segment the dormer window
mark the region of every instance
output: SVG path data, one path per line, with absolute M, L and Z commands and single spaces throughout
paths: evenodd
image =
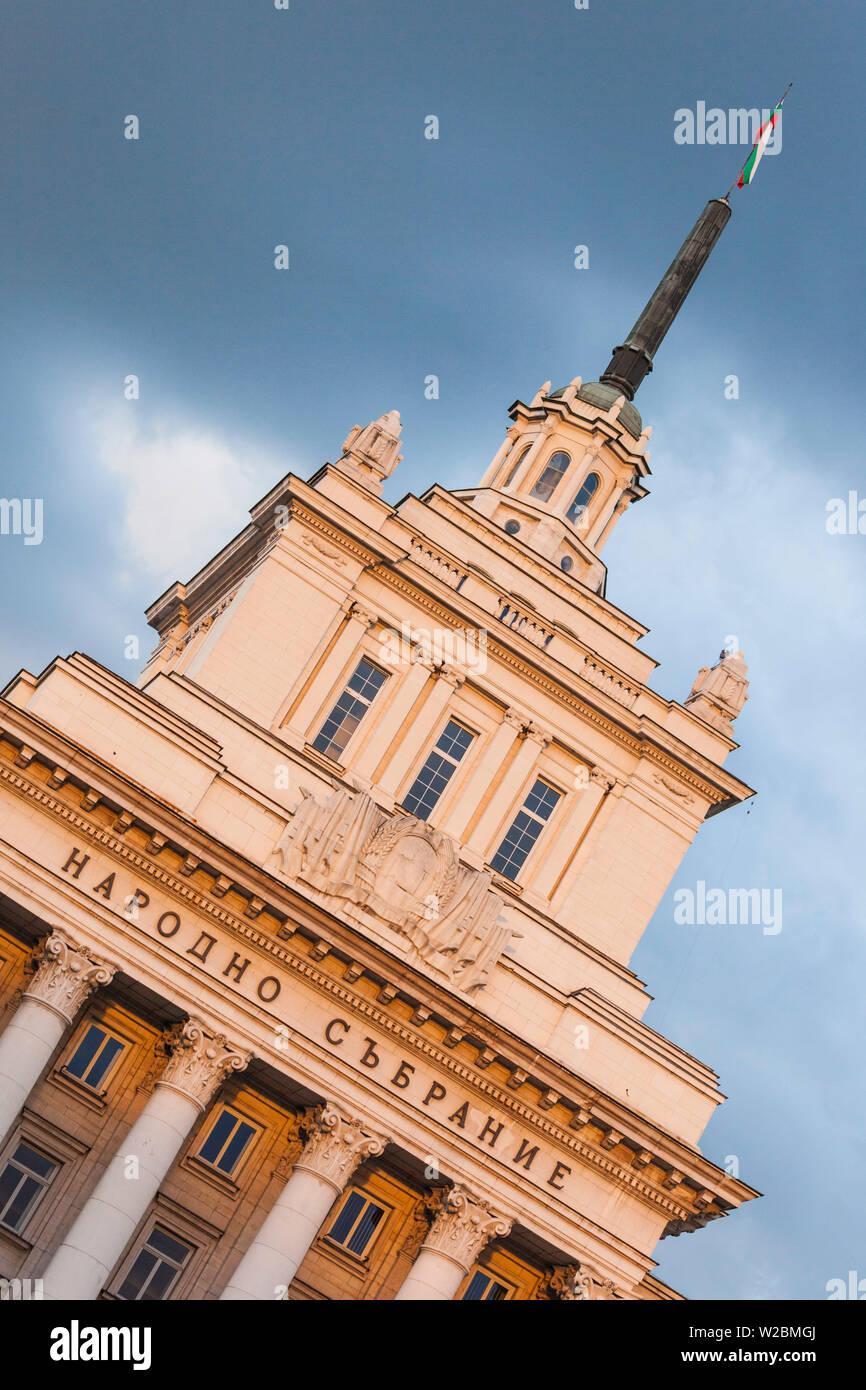
M 572 503 L 567 513 L 567 520 L 578 526 L 591 499 L 599 486 L 600 479 L 596 473 L 590 473 L 581 486 Z
M 570 457 L 566 452 L 558 451 L 552 455 L 532 491 L 531 496 L 545 502 L 549 502 L 570 463 Z
M 510 469 L 506 478 L 502 486 L 507 488 L 513 481 L 521 465 L 524 461 L 533 445 L 529 444 L 520 453 L 516 461 Z

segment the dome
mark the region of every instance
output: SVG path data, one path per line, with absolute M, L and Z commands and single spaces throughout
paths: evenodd
M 582 385 L 577 393 L 578 399 L 608 411 L 622 392 L 611 385 L 599 382 L 587 382 Z M 623 428 L 637 440 L 640 436 L 643 428 L 640 414 L 633 403 L 626 401 L 620 409 L 618 419 Z M 559 399 L 567 388 L 562 388 L 550 394 L 550 399 Z

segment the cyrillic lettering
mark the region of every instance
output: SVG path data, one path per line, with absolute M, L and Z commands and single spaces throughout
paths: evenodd
M 273 1002 L 279 994 L 281 990 L 281 982 L 275 977 L 266 977 L 261 980 L 257 986 L 256 993 L 261 1001 L 267 1003 Z M 266 995 L 264 989 L 266 985 L 273 986 L 273 990 Z
M 222 973 L 224 977 L 227 977 L 231 971 L 235 970 L 235 981 L 239 982 L 242 976 L 250 962 L 250 958 L 245 958 L 241 965 L 240 960 L 239 953 L 235 952 L 229 964 Z
M 167 938 L 174 936 L 180 928 L 180 919 L 177 913 L 169 911 L 161 915 L 156 925 L 156 930 L 162 937 Z M 174 925 L 167 929 L 162 925 L 171 920 L 173 920 Z
M 439 1083 L 434 1082 L 431 1086 L 423 1101 L 425 1106 L 429 1104 L 432 1100 L 436 1100 L 444 1098 L 446 1094 L 446 1088 Z
M 349 1025 L 342 1019 L 338 1017 L 330 1021 L 325 1030 L 325 1036 L 327 1041 L 335 1046 L 342 1045 L 343 1037 L 333 1037 L 331 1030 L 336 1026 L 343 1028 L 344 1036 L 349 1030 Z
M 407 1088 L 410 1083 L 411 1077 L 415 1070 L 414 1066 L 402 1061 L 396 1073 L 389 1083 L 401 1089 Z
M 573 1171 L 571 1168 L 559 1162 L 557 1162 L 550 1176 L 547 1180 L 548 1185 L 557 1190 L 561 1190 L 564 1185 L 562 1181 L 557 1182 L 557 1179 L 562 1179 Z
M 187 949 L 186 954 L 192 955 L 203 962 L 206 962 L 208 955 L 215 944 L 217 939 L 202 931 L 193 946 Z M 205 946 L 203 952 L 198 949 L 201 943 L 206 940 L 209 943 Z
M 456 1111 L 452 1115 L 448 1117 L 449 1122 L 456 1122 L 459 1128 L 465 1128 L 467 1118 L 469 1109 L 469 1102 L 467 1101 Z
M 528 1141 L 524 1139 L 521 1142 L 519 1149 L 512 1162 L 519 1165 L 522 1161 L 525 1170 L 529 1171 L 532 1163 L 539 1150 L 537 1145 L 528 1149 Z
M 360 1060 L 362 1064 L 372 1069 L 378 1066 L 380 1059 L 375 1051 L 375 1047 L 374 1040 L 365 1036 L 364 1041 L 369 1045 Z
M 113 889 L 116 874 L 113 872 L 92 889 L 93 893 L 100 893 L 106 901 L 110 900 Z
M 62 867 L 62 871 L 70 874 L 70 866 L 75 865 L 75 869 L 71 871 L 71 876 L 76 879 L 79 877 L 81 871 L 90 859 L 90 856 L 86 854 L 80 857 L 77 849 L 73 848 L 66 862 Z
M 493 1117 L 488 1116 L 483 1128 L 478 1137 L 480 1142 L 483 1142 L 490 1131 L 489 1147 L 493 1148 L 498 1138 L 504 1127 L 504 1123 L 496 1123 Z

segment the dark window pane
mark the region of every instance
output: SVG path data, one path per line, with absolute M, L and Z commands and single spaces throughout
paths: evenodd
M 151 1233 L 147 1241 L 147 1245 L 178 1264 L 182 1264 L 190 1253 L 191 1247 L 182 1243 L 157 1227 Z
M 384 1214 L 384 1210 L 373 1203 L 369 1203 L 349 1241 L 347 1247 L 352 1253 L 363 1254 L 369 1244 L 376 1229 Z
M 95 1062 L 86 1075 L 86 1083 L 94 1088 L 98 1087 L 117 1056 L 123 1050 L 123 1043 L 110 1036 L 105 1043 Z
M 517 460 L 510 469 L 503 486 L 508 487 L 514 479 L 519 468 L 529 452 L 532 446 L 528 444 L 521 452 Z
M 355 691 L 369 703 L 378 692 L 385 680 L 385 673 L 362 659 L 348 683 L 349 688 Z
M 531 496 L 540 500 L 549 501 L 563 475 L 569 466 L 570 460 L 569 456 L 563 452 L 557 452 L 552 456 L 532 490 Z
M 20 1180 L 12 1198 L 6 1207 L 3 1216 L 3 1221 L 5 1225 L 14 1230 L 18 1230 L 22 1224 L 34 1199 L 41 1190 L 41 1186 L 34 1178 L 24 1175 L 18 1175 Z
M 254 1133 L 253 1128 L 244 1122 L 239 1122 L 236 1130 L 218 1164 L 219 1168 L 226 1173 L 231 1173 L 234 1169 L 247 1145 Z
M 39 1176 L 47 1179 L 56 1169 L 56 1163 L 24 1143 L 19 1143 L 13 1156 L 13 1161 L 20 1164 Z
M 224 1110 L 217 1119 L 199 1152 L 201 1158 L 209 1162 L 216 1163 L 217 1159 L 234 1127 L 238 1124 L 238 1119 L 229 1112 Z
M 130 1270 L 118 1291 L 118 1296 L 124 1300 L 133 1301 L 140 1298 L 142 1287 L 157 1263 L 157 1256 L 146 1250 L 142 1250 L 136 1258 Z
M 0 1219 L 5 1220 L 5 1214 L 6 1207 L 22 1176 L 19 1170 L 10 1162 L 5 1167 L 0 1175 Z
M 578 520 L 594 494 L 599 484 L 599 476 L 592 472 L 584 482 L 575 497 L 567 513 L 567 519 L 571 521 Z
M 462 1301 L 480 1301 L 484 1298 L 484 1294 L 487 1286 L 488 1280 L 487 1276 L 477 1270 L 473 1275 L 464 1293 Z
M 343 1244 L 354 1224 L 366 1200 L 359 1192 L 351 1192 L 348 1198 L 329 1233 L 332 1239 L 338 1243 Z
M 67 1069 L 70 1073 L 78 1078 L 82 1077 L 93 1059 L 99 1046 L 106 1036 L 105 1032 L 93 1024 L 87 1032 L 67 1065 Z
M 160 1262 L 157 1267 L 144 1292 L 140 1295 L 141 1301 L 160 1301 L 166 1297 L 178 1274 L 178 1270 L 168 1263 Z
M 506 1287 L 495 1280 L 491 1280 L 489 1287 L 484 1297 L 484 1301 L 501 1301 L 506 1299 L 508 1291 Z

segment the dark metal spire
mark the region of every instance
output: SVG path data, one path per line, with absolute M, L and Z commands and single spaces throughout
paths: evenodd
M 654 356 L 716 243 L 731 214 L 731 208 L 726 198 L 716 198 L 708 202 L 624 343 L 614 349 L 612 358 L 600 381 L 616 387 L 631 401 L 644 378 L 652 369 Z

